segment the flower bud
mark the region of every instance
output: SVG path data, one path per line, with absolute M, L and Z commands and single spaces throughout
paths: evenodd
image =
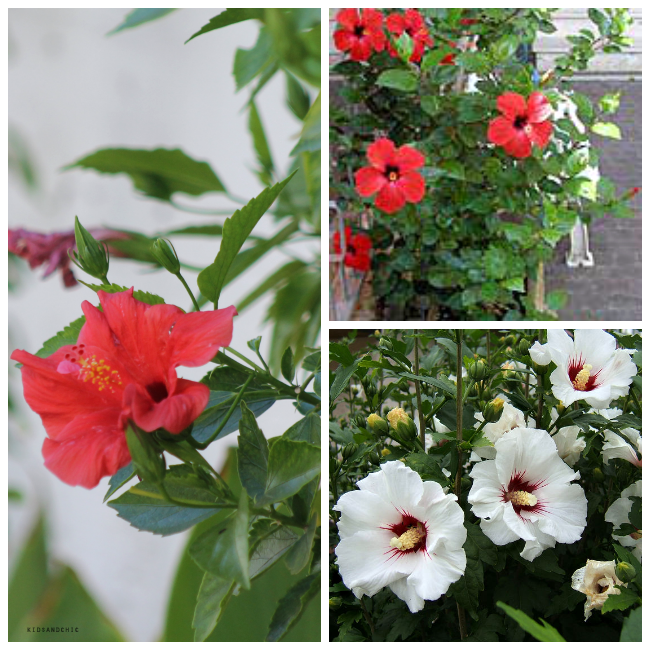
M 379 347 L 382 347 L 388 350 L 393 350 L 393 346 L 392 342 L 388 339 L 387 339 L 383 337 L 379 339 Z
M 467 369 L 468 376 L 476 381 L 481 381 L 486 377 L 487 369 L 486 365 L 482 359 L 478 360 L 470 363 Z
M 78 217 L 75 217 L 75 240 L 77 251 L 71 250 L 68 254 L 73 263 L 86 273 L 104 282 L 109 269 L 109 258 L 107 245 L 103 242 L 97 241 L 80 223 Z
M 343 448 L 342 453 L 343 460 L 347 460 L 355 454 L 358 450 L 358 446 L 354 443 L 350 442 Z
M 393 429 L 406 440 L 411 440 L 417 436 L 417 430 L 413 421 L 402 408 L 393 408 L 387 415 L 388 420 L 392 429 Z
M 142 479 L 156 485 L 161 484 L 165 477 L 165 460 L 151 435 L 142 431 L 137 427 L 129 423 L 125 431 L 127 445 L 137 474 Z
M 504 341 L 507 346 L 511 346 L 514 345 L 515 341 L 515 336 L 513 335 L 507 335 L 504 340 Z
M 368 416 L 367 421 L 368 427 L 375 433 L 382 436 L 386 436 L 388 432 L 388 424 L 385 419 L 374 413 Z
M 633 566 L 626 562 L 619 562 L 616 567 L 616 575 L 622 582 L 627 583 L 633 581 L 636 577 L 636 571 Z
M 381 455 L 382 457 L 386 457 L 390 455 L 392 453 L 390 449 L 386 448 L 385 448 L 381 450 Z
M 329 608 L 334 610 L 339 608 L 342 603 L 342 599 L 339 597 L 333 597 L 329 599 Z
M 159 237 L 153 243 L 151 247 L 151 253 L 155 260 L 164 268 L 172 274 L 177 275 L 180 271 L 180 263 L 174 248 L 170 241 Z
M 529 351 L 530 347 L 530 342 L 526 339 L 524 338 L 520 340 L 518 347 L 519 353 L 523 356 L 527 355 Z
M 504 400 L 500 398 L 496 398 L 487 403 L 483 411 L 483 416 L 486 422 L 491 423 L 497 422 L 500 418 L 504 408 Z
M 357 427 L 361 428 L 365 428 L 366 422 L 366 418 L 361 414 L 359 414 L 354 417 L 352 421 Z
M 605 481 L 605 477 L 603 472 L 602 471 L 599 467 L 595 467 L 593 473 L 594 480 L 601 483 Z
M 560 416 L 566 411 L 566 407 L 561 400 L 556 407 L 556 410 L 558 414 L 558 416 Z
M 381 332 L 379 330 L 375 330 L 374 335 L 377 338 L 381 338 Z
M 381 460 L 379 455 L 376 451 L 372 451 L 368 456 L 368 458 L 371 464 L 379 466 Z
M 536 374 L 541 375 L 545 375 L 550 369 L 549 365 L 540 365 L 533 361 L 532 366 L 532 368 Z

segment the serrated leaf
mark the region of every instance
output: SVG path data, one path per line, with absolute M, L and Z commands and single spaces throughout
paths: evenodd
M 49 356 L 65 345 L 72 345 L 76 344 L 80 331 L 85 322 L 85 316 L 82 316 L 65 327 L 53 337 L 45 341 L 41 349 L 36 352 L 36 356 L 44 358 Z
M 484 534 L 479 525 L 465 522 L 465 527 L 467 530 L 467 538 L 464 546 L 467 557 L 480 560 L 490 565 L 495 566 L 498 561 L 498 553 L 497 548 L 491 540 Z
M 109 480 L 109 488 L 103 499 L 103 503 L 118 490 L 135 476 L 136 472 L 132 462 L 118 470 Z
M 412 72 L 405 70 L 393 69 L 382 72 L 377 79 L 376 85 L 408 93 L 414 92 L 417 88 L 419 83 L 418 76 Z
M 226 190 L 208 163 L 194 160 L 178 149 L 170 150 L 161 148 L 153 150 L 115 148 L 99 150 L 65 167 L 64 171 L 78 167 L 95 170 L 100 173 L 129 175 L 136 189 L 151 197 L 169 201 L 175 192 L 181 192 L 189 195 L 196 196 L 209 192 L 222 192 Z
M 287 347 L 282 356 L 281 361 L 281 371 L 283 376 L 287 381 L 292 382 L 295 374 L 295 367 L 293 357 L 293 353 L 291 347 Z
M 234 580 L 246 589 L 250 589 L 249 570 L 248 541 L 248 498 L 242 489 L 237 510 L 221 523 L 202 533 L 190 546 L 189 553 L 200 568 L 222 578 Z
M 239 476 L 243 487 L 252 499 L 256 499 L 265 491 L 269 450 L 267 441 L 257 424 L 254 414 L 242 400 L 241 405 L 242 418 L 239 423 L 238 452 L 238 460 Z
M 306 577 L 292 587 L 280 601 L 271 621 L 269 630 L 266 641 L 279 641 L 298 621 L 302 613 L 310 601 L 320 591 L 320 572 Z
M 126 16 L 121 24 L 107 34 L 107 35 L 111 35 L 126 29 L 132 28 L 162 17 L 174 11 L 174 8 L 153 9 L 143 8 L 138 9 L 134 9 L 128 14 Z
M 295 441 L 304 441 L 316 445 L 320 445 L 321 416 L 315 413 L 310 413 L 294 424 L 283 433 L 283 437 Z
M 140 301 L 150 305 L 165 304 L 164 299 L 160 296 L 139 290 L 134 290 L 133 295 L 134 298 Z M 106 293 L 116 293 L 126 291 L 130 288 L 129 287 L 113 284 L 108 285 L 104 284 L 99 285 L 81 282 L 86 286 L 96 292 L 100 290 L 104 291 Z
M 445 487 L 449 485 L 449 480 L 444 474 L 435 459 L 431 456 L 422 452 L 410 454 L 403 459 L 407 467 L 417 472 L 424 481 L 432 480 Z
M 642 608 L 640 607 L 631 612 L 629 616 L 624 620 L 621 632 L 620 639 L 621 642 L 642 642 Z
M 610 594 L 605 601 L 601 610 L 601 615 L 611 611 L 621 610 L 625 610 L 634 605 L 639 601 L 639 596 L 634 590 L 619 584 L 616 588 L 620 590 L 620 594 Z
M 347 386 L 352 376 L 357 369 L 361 361 L 360 359 L 356 359 L 350 366 L 340 366 L 336 369 L 333 382 L 330 388 L 330 404 L 335 400 Z
M 306 484 L 317 476 L 320 472 L 320 448 L 306 442 L 289 440 L 285 438 L 278 438 L 271 447 L 269 455 L 266 490 L 263 496 L 257 501 L 257 505 L 265 505 L 281 501 L 295 494 Z
M 108 506 L 115 509 L 119 517 L 126 520 L 135 528 L 164 536 L 174 534 L 185 530 L 219 512 L 222 508 L 217 503 L 214 508 L 195 508 L 175 505 L 166 501 L 156 486 L 142 481 L 112 501 L 108 502 Z M 165 487 L 171 497 L 199 502 L 208 506 L 217 500 L 215 496 L 201 480 L 195 475 L 190 467 L 185 465 L 175 465 L 168 469 L 165 480 Z
M 250 578 L 251 580 L 261 574 L 269 568 L 283 556 L 293 545 L 298 540 L 298 536 L 288 527 L 275 525 L 265 537 L 254 546 L 250 559 Z
M 234 583 L 232 579 L 227 579 L 205 572 L 197 597 L 197 601 L 193 619 L 192 626 L 195 630 L 194 641 L 199 642 L 205 641 L 217 624 L 223 613 L 223 609 L 232 592 Z
M 234 24 L 252 19 L 261 19 L 263 15 L 263 9 L 229 8 L 218 15 L 210 19 L 208 23 L 190 37 L 185 43 L 187 43 L 198 36 L 209 32 L 215 30 Z
M 483 569 L 482 564 L 479 560 L 468 557 L 464 575 L 450 586 L 448 593 L 463 607 L 470 612 L 477 612 L 479 595 L 483 588 Z
M 266 212 L 296 172 L 293 172 L 288 178 L 273 186 L 267 188 L 260 194 L 226 220 L 223 226 L 223 234 L 220 249 L 215 261 L 199 274 L 197 282 L 201 293 L 217 305 L 222 288 L 225 283 L 230 267 L 242 246 L 259 220 Z
M 314 513 L 307 529 L 304 533 L 291 548 L 285 559 L 286 564 L 292 574 L 299 574 L 307 565 L 311 555 L 312 547 L 317 526 L 318 518 L 317 513 Z
M 262 123 L 256 105 L 252 99 L 249 103 L 249 120 L 248 124 L 249 130 L 253 138 L 253 142 L 260 168 L 258 175 L 261 181 L 265 184 L 270 184 L 274 167 L 264 128 Z

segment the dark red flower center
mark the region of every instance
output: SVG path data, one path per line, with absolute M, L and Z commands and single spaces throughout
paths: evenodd
M 358 38 L 361 38 L 367 34 L 366 29 L 364 25 L 360 23 L 360 24 L 356 25 L 353 31 L 354 35 Z
M 515 129 L 522 130 L 527 126 L 528 122 L 528 117 L 525 115 L 520 115 L 515 118 L 513 125 Z
M 508 485 L 501 488 L 502 492 L 501 497 L 503 502 L 510 502 L 517 515 L 521 516 L 521 511 L 538 513 L 545 512 L 544 504 L 540 501 L 539 497 L 533 493 L 544 485 L 543 481 L 532 483 L 525 479 L 525 471 L 523 472 L 518 472 L 512 475 Z
M 420 551 L 426 553 L 427 526 L 416 518 L 406 512 L 401 512 L 402 518 L 401 522 L 387 526 L 383 529 L 389 530 L 394 534 L 389 543 L 391 548 L 388 552 L 393 556 L 398 555 L 403 555 Z
M 598 377 L 600 370 L 592 375 L 592 366 L 586 363 L 581 355 L 579 358 L 571 358 L 569 362 L 568 372 L 570 381 L 575 389 L 587 392 L 593 390 L 599 386 Z
M 396 182 L 400 176 L 400 172 L 399 167 L 392 165 L 387 165 L 384 173 L 389 182 Z
M 157 404 L 168 397 L 168 393 L 166 385 L 162 382 L 154 382 L 146 386 L 147 391 L 151 397 Z

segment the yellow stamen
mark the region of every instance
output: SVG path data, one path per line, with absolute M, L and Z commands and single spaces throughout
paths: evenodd
M 585 364 L 582 369 L 576 376 L 572 383 L 575 389 L 582 391 L 586 390 L 586 386 L 590 378 L 590 372 L 593 366 L 590 364 Z
M 112 369 L 106 363 L 104 359 L 97 360 L 94 354 L 89 358 L 84 358 L 80 360 L 81 368 L 79 372 L 79 376 L 84 382 L 91 381 L 91 383 L 97 385 L 99 391 L 106 389 L 113 393 L 115 392 L 114 387 L 123 385 L 118 371 Z
M 404 532 L 399 538 L 395 537 L 390 540 L 390 546 L 402 551 L 409 550 L 415 547 L 425 536 L 424 532 L 420 531 L 418 527 L 413 527 Z
M 511 492 L 507 495 L 509 499 L 513 505 L 522 506 L 535 506 L 538 502 L 537 498 L 532 494 L 528 492 L 520 490 L 520 491 Z
M 642 530 L 638 530 L 637 532 L 633 533 L 630 534 L 630 537 L 635 540 L 642 539 Z
M 393 182 L 397 181 L 398 177 L 397 173 L 393 172 L 392 171 L 389 175 L 389 181 Z

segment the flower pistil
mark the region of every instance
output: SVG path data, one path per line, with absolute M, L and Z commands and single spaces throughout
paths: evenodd
M 523 506 L 533 507 L 537 505 L 538 500 L 533 494 L 523 490 L 519 490 L 515 491 L 506 493 L 506 499 L 510 501 L 513 505 L 522 507 Z
M 408 529 L 399 537 L 393 537 L 390 541 L 390 546 L 395 548 L 400 551 L 406 551 L 411 550 L 420 545 L 423 539 L 426 538 L 426 533 L 421 524 L 415 526 Z
M 585 391 L 587 388 L 588 383 L 591 376 L 590 372 L 593 367 L 591 364 L 585 364 L 582 368 L 576 375 L 572 382 L 573 386 L 578 390 Z

